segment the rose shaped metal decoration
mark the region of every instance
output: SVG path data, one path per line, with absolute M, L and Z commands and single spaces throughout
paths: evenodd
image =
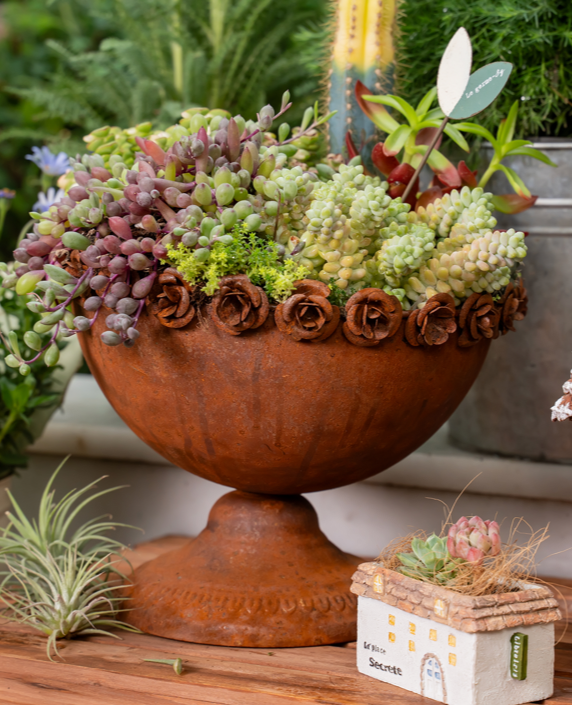
M 222 330 L 232 335 L 239 335 L 246 330 L 259 328 L 267 318 L 269 310 L 269 304 L 266 294 L 262 288 L 254 285 L 246 275 L 223 276 L 218 283 L 220 287 L 209 306 L 209 313 L 214 323 Z
M 514 322 L 523 320 L 527 313 L 528 299 L 526 289 L 522 283 L 515 287 L 511 281 L 508 285 L 502 297 L 499 302 L 500 314 L 500 329 L 503 335 L 509 331 L 515 331 Z
M 488 339 L 498 337 L 499 333 L 500 311 L 495 305 L 492 296 L 488 294 L 473 293 L 464 303 L 461 309 L 459 317 L 459 327 L 462 331 L 458 344 L 462 347 L 468 347 L 477 344 L 483 337 Z
M 455 332 L 457 328 L 455 317 L 455 300 L 447 293 L 438 293 L 429 299 L 422 309 L 418 309 L 410 312 L 405 329 L 406 341 L 413 346 L 421 346 L 442 345 L 448 340 L 449 336 Z
M 346 303 L 346 311 L 347 319 L 343 326 L 343 332 L 345 336 L 352 344 L 364 347 L 372 347 L 380 344 L 383 339 L 393 336 L 399 328 L 403 314 L 401 304 L 398 298 L 388 294 L 377 288 L 365 288 L 352 295 Z
M 275 313 L 275 321 L 280 331 L 291 336 L 295 341 L 306 340 L 316 342 L 324 340 L 333 334 L 337 327 L 340 317 L 339 308 L 328 301 L 330 290 L 326 283 L 306 279 L 295 283 L 295 291 L 286 301 L 278 306 Z
M 171 328 L 182 328 L 192 321 L 196 313 L 196 308 L 192 300 L 192 294 L 195 288 L 187 283 L 180 272 L 173 268 L 168 268 L 160 274 L 150 296 L 150 310 L 158 319 L 162 325 Z

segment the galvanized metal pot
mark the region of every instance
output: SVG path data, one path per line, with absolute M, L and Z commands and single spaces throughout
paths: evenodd
M 323 343 L 297 342 L 279 331 L 271 317 L 258 329 L 234 337 L 218 329 L 209 319 L 180 330 L 164 328 L 155 317 L 144 314 L 140 322 L 141 338 L 134 348 L 107 348 L 99 339 L 103 324 L 97 323 L 93 332 L 81 336 L 86 361 L 111 404 L 136 434 L 171 462 L 193 473 L 239 490 L 224 496 L 213 508 L 206 530 L 186 547 L 144 565 L 136 571 L 127 620 L 149 633 L 190 641 L 241 646 L 296 646 L 341 642 L 355 638 L 355 598 L 349 591 L 351 576 L 360 559 L 341 552 L 321 533 L 314 509 L 299 493 L 329 489 L 362 480 L 398 462 L 430 437 L 452 413 L 475 380 L 490 344 L 484 339 L 470 349 L 457 346 L 457 332 L 443 345 L 417 349 L 404 342 L 403 328 L 376 348 L 355 347 L 344 338 L 340 328 Z
M 516 170 L 533 193 L 541 196 L 534 207 L 518 215 L 497 215 L 500 227 L 520 229 L 529 232 L 526 242 L 529 250 L 523 272 L 525 285 L 529 296 L 528 316 L 519 324 L 519 335 L 506 335 L 495 342 L 476 382 L 449 423 L 451 440 L 462 447 L 474 450 L 559 462 L 572 463 L 572 425 L 551 423 L 549 409 L 560 395 L 563 382 L 568 378 L 572 360 L 572 318 L 567 304 L 572 300 L 572 202 L 570 187 L 572 180 L 572 141 L 541 140 L 533 146 L 545 151 L 559 167 L 554 169 L 528 157 L 513 157 L 506 163 Z M 505 177 L 499 174 L 491 181 L 491 190 L 497 193 L 512 192 Z

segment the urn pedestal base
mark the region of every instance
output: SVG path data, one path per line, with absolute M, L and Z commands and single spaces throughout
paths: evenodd
M 356 597 L 350 592 L 351 578 L 360 559 L 338 549 L 320 530 L 316 513 L 311 504 L 299 495 L 275 496 L 234 491 L 220 498 L 211 511 L 207 526 L 197 538 L 185 546 L 146 563 L 135 571 L 127 605 L 126 621 L 147 633 L 178 640 L 218 645 L 253 647 L 298 647 L 351 641 L 356 638 Z

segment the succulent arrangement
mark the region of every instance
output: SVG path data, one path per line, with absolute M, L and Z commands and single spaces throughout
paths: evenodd
M 0 587 L 0 598 L 5 605 L 4 616 L 15 621 L 21 621 L 43 633 L 47 638 L 47 655 L 52 661 L 52 653 L 58 654 L 57 640 L 83 634 L 104 634 L 118 638 L 108 628 L 134 629 L 116 618 L 121 599 L 117 594 L 127 580 L 118 567 L 124 546 L 106 535 L 120 524 L 100 518 L 92 519 L 73 531 L 72 524 L 78 515 L 90 502 L 119 488 L 104 489 L 93 493 L 97 480 L 81 489 L 72 491 L 56 502 L 53 486 L 62 464 L 52 475 L 42 494 L 37 518 L 30 521 L 8 491 L 14 512 L 7 513 L 10 523 L 0 534 L 0 559 L 4 567 Z
M 279 120 L 291 107 L 289 92 L 284 93 L 279 111 L 266 104 L 252 121 L 219 109 L 195 108 L 185 111 L 178 124 L 154 133 L 148 123 L 125 131 L 104 126 L 85 138 L 92 153 L 71 161 L 72 170 L 58 181 L 66 193 L 46 211 L 31 213 L 36 223 L 13 253 L 18 265 L 14 275 L 4 280 L 4 287 L 14 286 L 17 294 L 35 296 L 27 307 L 43 316 L 25 342 L 36 354 L 28 360 L 12 345 L 6 363 L 26 374 L 28 364 L 42 358 L 52 365 L 58 337 L 90 330 L 101 315 L 105 316 L 104 345 L 132 347 L 140 336 L 138 324 L 144 310 L 168 328 L 182 328 L 192 323 L 204 306 L 215 325 L 232 336 L 259 328 L 272 316 L 280 331 L 298 341 L 324 341 L 340 327 L 350 344 L 371 348 L 402 331 L 411 347 L 442 345 L 458 330 L 458 345 L 468 347 L 507 332 L 526 312 L 526 293 L 520 279 L 520 266 L 527 253 L 523 232 L 497 230 L 493 209 L 524 210 L 535 201 L 516 173 L 501 163 L 507 154 L 523 154 L 550 162 L 528 142 L 513 140 L 518 108 L 514 105 L 495 137 L 473 122 L 450 123 L 439 81 L 415 109 L 396 95 L 374 95 L 358 80 L 355 86 L 356 103 L 388 137 L 370 153 L 376 174 L 364 167 L 350 132 L 346 135 L 347 159 L 336 153 L 321 157 L 321 129 L 337 112 L 320 115 L 317 103 L 306 109 L 299 128 Z M 455 168 L 436 147 L 444 135 L 468 151 L 462 132 L 485 134 L 493 142 L 494 157 L 479 183 L 463 161 Z M 504 170 L 517 193 L 494 200 L 483 188 L 492 172 Z M 478 70 L 506 76 L 490 94 L 490 104 L 510 75 L 510 64 Z M 419 175 L 425 161 L 436 174 L 428 189 L 419 193 Z M 470 58 L 470 40 L 464 28 L 455 35 L 464 46 Z M 386 108 L 406 118 L 402 124 Z M 468 61 L 465 80 L 472 80 Z M 432 107 L 437 96 L 442 109 Z
M 410 542 L 411 552 L 399 552 L 394 555 L 398 561 L 397 571 L 412 578 L 446 586 L 455 585 L 459 578 L 459 569 L 468 564 L 475 568 L 482 566 L 486 558 L 493 558 L 501 553 L 501 542 L 498 523 L 490 520 L 483 521 L 480 517 L 474 516 L 469 519 L 462 517 L 449 528 L 447 536 L 439 537 L 434 533 L 425 540 L 419 537 L 413 537 Z

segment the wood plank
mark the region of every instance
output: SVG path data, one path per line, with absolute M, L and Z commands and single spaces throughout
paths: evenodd
M 52 663 L 47 659 L 44 638 L 29 627 L 15 624 L 0 624 L 0 705 L 296 705 L 430 705 L 435 702 L 357 673 L 355 643 L 333 646 L 281 649 L 261 649 L 222 647 L 174 641 L 155 636 L 119 632 L 122 641 L 96 636 L 64 642 L 61 647 L 62 661 Z M 556 650 L 555 694 L 544 705 L 572 705 L 572 635 L 566 635 Z M 134 567 L 166 551 L 176 549 L 189 538 L 176 536 L 140 545 L 128 556 Z M 169 666 L 146 663 L 143 658 L 177 658 L 183 659 L 184 673 L 178 677 Z M 554 581 L 564 585 L 562 600 L 572 602 L 572 582 Z

